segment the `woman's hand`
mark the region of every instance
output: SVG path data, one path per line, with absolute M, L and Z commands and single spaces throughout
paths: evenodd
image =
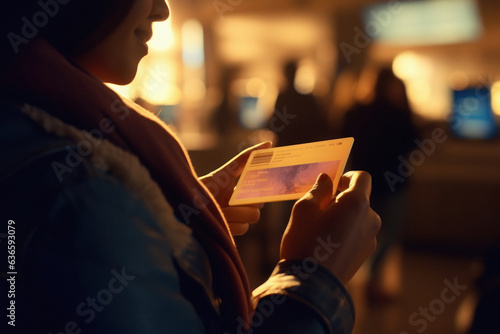
M 381 225 L 380 217 L 370 208 L 369 197 L 371 193 L 371 176 L 365 172 L 349 172 L 341 177 L 339 184 L 339 195 L 332 197 L 333 184 L 329 176 L 325 174 L 320 175 L 314 187 L 303 197 L 294 206 L 290 220 L 282 239 L 281 250 L 281 258 L 289 260 L 294 259 L 301 259 L 314 260 L 328 269 L 345 284 L 351 279 L 365 260 L 376 249 L 376 237 Z
M 249 148 L 242 152 L 220 168 L 209 174 L 200 178 L 200 180 L 209 190 L 215 198 L 221 209 L 229 225 L 230 231 L 233 236 L 245 234 L 249 230 L 249 225 L 257 222 L 260 218 L 260 210 L 264 204 L 246 205 L 248 206 L 229 206 L 228 202 L 233 193 L 237 178 L 240 176 L 247 161 L 251 153 L 255 150 L 273 147 L 271 142 L 264 142 Z

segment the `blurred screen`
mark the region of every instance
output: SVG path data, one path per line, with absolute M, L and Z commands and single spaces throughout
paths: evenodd
M 259 104 L 259 99 L 254 97 L 246 96 L 240 97 L 239 104 L 238 117 L 240 125 L 245 129 L 258 129 L 264 126 L 267 120 L 266 115 L 264 111 Z
M 487 87 L 473 87 L 458 91 L 453 91 L 453 113 L 451 121 L 451 127 L 454 134 L 459 138 L 474 139 L 489 139 L 494 137 L 497 132 L 497 125 L 492 110 L 490 89 Z
M 469 0 L 445 0 L 435 1 L 425 0 L 408 2 L 398 1 L 368 6 L 363 12 L 364 31 L 369 38 L 379 41 L 396 44 L 415 45 L 449 44 L 469 41 L 477 39 L 481 35 L 482 27 L 479 12 L 475 1 Z

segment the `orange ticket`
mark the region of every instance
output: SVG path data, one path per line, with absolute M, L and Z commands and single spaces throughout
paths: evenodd
M 299 199 L 311 189 L 320 173 L 327 173 L 333 181 L 335 193 L 353 144 L 354 138 L 346 138 L 259 150 L 252 152 L 229 202 L 230 205 L 242 205 Z

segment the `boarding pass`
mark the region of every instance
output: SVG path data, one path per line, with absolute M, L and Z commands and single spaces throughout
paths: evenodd
M 231 205 L 242 205 L 299 199 L 310 190 L 321 173 L 326 173 L 332 178 L 335 193 L 353 144 L 354 140 L 352 137 L 265 149 L 252 152 L 237 184 L 229 203 Z

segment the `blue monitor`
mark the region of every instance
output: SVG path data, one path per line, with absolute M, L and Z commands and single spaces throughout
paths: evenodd
M 489 87 L 470 87 L 466 89 L 458 91 L 453 91 L 453 108 L 451 122 L 451 128 L 454 135 L 460 138 L 471 139 L 490 139 L 496 136 L 497 132 L 497 126 L 491 105 L 491 95 Z
M 259 103 L 259 99 L 254 97 L 246 96 L 240 97 L 239 104 L 238 117 L 240 125 L 245 129 L 255 130 L 265 126 L 267 120 L 266 115 Z

